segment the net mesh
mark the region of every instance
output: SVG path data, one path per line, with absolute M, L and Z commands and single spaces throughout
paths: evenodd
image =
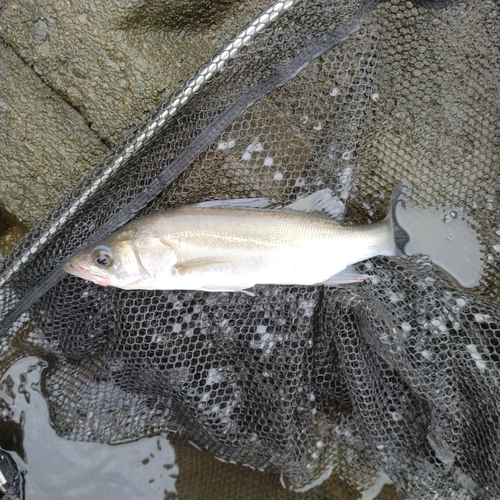
M 436 4 L 393 1 L 378 4 L 355 34 L 315 59 L 294 78 L 257 101 L 228 124 L 175 181 L 141 210 L 140 214 L 203 200 L 263 196 L 279 207 L 328 186 L 346 204 L 345 224 L 373 223 L 386 215 L 391 189 L 401 181 L 412 181 L 414 203 L 468 216 L 483 248 L 483 271 L 479 286 L 469 291 L 458 286 L 425 256 L 373 258 L 356 267 L 372 277 L 364 283 L 339 287 L 255 286 L 255 298 L 243 294 L 178 291 L 128 291 L 101 287 L 68 275 L 43 295 L 1 340 L 4 360 L 12 345 L 22 345 L 49 360 L 41 382 L 55 430 L 68 439 L 116 442 L 167 432 L 218 457 L 281 475 L 284 486 L 301 491 L 332 472 L 360 488 L 372 482 L 379 466 L 409 498 L 497 498 L 500 494 L 500 337 L 499 274 L 498 81 L 498 4 L 492 1 L 460 2 L 438 10 Z M 362 2 L 305 0 L 289 9 L 252 39 L 163 126 L 111 176 L 101 170 L 85 181 L 23 241 L 4 264 L 6 271 L 22 260 L 21 268 L 6 280 L 1 297 L 4 314 L 104 224 L 155 182 L 155 178 L 240 97 L 334 27 L 341 25 L 360 8 Z M 100 184 L 92 197 L 87 194 L 96 179 Z

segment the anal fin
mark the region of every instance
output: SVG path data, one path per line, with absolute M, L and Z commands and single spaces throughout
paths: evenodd
M 246 289 L 251 287 L 255 284 L 235 285 L 209 285 L 207 284 L 196 289 L 203 291 L 216 292 L 240 292 L 250 296 L 255 297 L 255 294 L 246 290 Z
M 341 284 L 352 283 L 358 283 L 367 279 L 369 275 L 360 274 L 354 267 L 350 265 L 338 273 L 337 273 L 326 280 L 317 284 L 321 285 L 332 286 L 336 286 Z

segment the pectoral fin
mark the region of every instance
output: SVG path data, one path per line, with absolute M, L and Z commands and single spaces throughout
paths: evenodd
M 320 283 L 318 283 L 319 285 L 334 286 L 341 284 L 352 283 L 357 283 L 366 280 L 370 275 L 359 274 L 353 266 L 347 266 L 346 268 L 332 276 L 326 280 Z
M 200 258 L 177 263 L 174 267 L 178 272 L 179 274 L 184 276 L 194 272 L 200 272 L 213 270 L 214 266 L 219 266 L 222 264 L 227 264 L 227 262 L 222 260 L 213 259 L 205 258 Z

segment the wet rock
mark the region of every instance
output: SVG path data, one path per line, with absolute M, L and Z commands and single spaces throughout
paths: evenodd
M 2 146 L 2 181 L 0 185 L 0 202 L 26 226 L 30 227 L 43 217 L 78 181 L 93 166 L 104 158 L 107 149 L 96 135 L 90 129 L 80 114 L 55 94 L 9 47 L 2 45 L 0 49 L 0 89 L 1 94 L 0 117 L 0 142 Z

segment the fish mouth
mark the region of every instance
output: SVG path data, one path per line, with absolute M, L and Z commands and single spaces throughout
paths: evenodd
M 85 280 L 90 281 L 102 286 L 109 286 L 109 279 L 104 277 L 96 276 L 90 273 L 86 270 L 70 262 L 66 262 L 63 266 L 64 271 L 72 275 Z

